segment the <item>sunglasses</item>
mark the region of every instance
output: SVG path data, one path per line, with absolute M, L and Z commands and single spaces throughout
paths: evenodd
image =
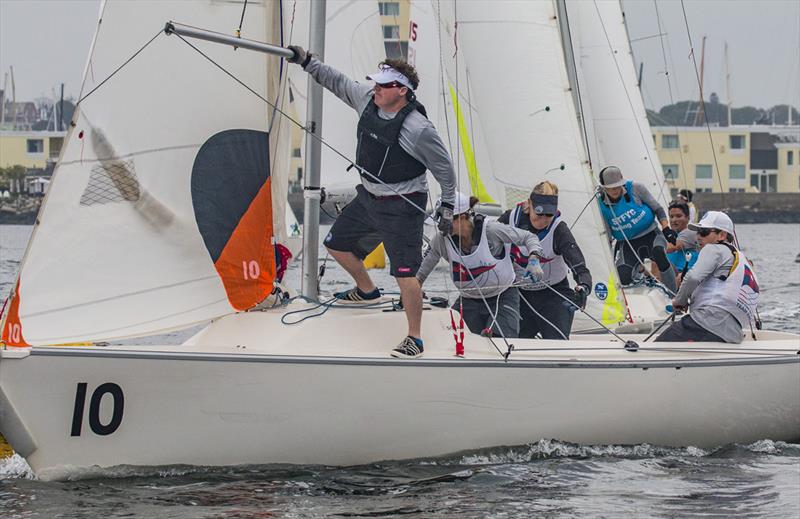
M 375 85 L 383 89 L 386 89 L 400 87 L 404 86 L 402 85 L 396 81 L 391 81 L 393 82 L 385 83 L 375 83 Z
M 715 229 L 705 228 L 700 228 L 702 229 L 698 229 L 697 234 L 702 237 L 706 237 L 710 235 L 713 232 L 719 232 Z
M 535 216 L 546 217 L 551 217 L 555 216 L 553 214 L 541 213 L 534 213 Z

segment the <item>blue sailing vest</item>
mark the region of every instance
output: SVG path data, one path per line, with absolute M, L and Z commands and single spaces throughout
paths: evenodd
M 688 253 L 689 257 L 688 266 L 686 270 L 690 270 L 696 262 L 699 256 L 699 251 L 694 249 L 690 249 L 688 250 L 680 250 L 672 252 L 666 254 L 670 262 L 679 272 L 683 272 L 685 266 L 687 261 L 686 256 Z
M 599 200 L 601 213 L 611 230 L 613 238 L 619 241 L 636 238 L 647 231 L 655 220 L 654 212 L 645 204 L 636 204 L 633 195 L 633 180 L 628 180 L 625 185 L 625 192 L 619 201 L 609 204 L 603 196 Z

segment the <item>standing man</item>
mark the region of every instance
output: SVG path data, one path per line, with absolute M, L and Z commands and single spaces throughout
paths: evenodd
M 665 210 L 642 184 L 629 180 L 625 180 L 619 168 L 615 166 L 607 166 L 600 171 L 599 178 L 602 189 L 599 202 L 601 213 L 616 242 L 617 259 L 616 264 L 621 283 L 626 286 L 632 282 L 634 269 L 645 268 L 642 261 L 648 257 L 655 262 L 661 274 L 661 280 L 673 294 L 677 291 L 675 275 L 665 251 L 667 242 L 676 244 L 677 233 L 671 229 Z M 660 225 L 661 232 L 657 232 Z
M 289 46 L 296 54 L 288 61 L 298 64 L 320 84 L 358 112 L 356 165 L 361 175 L 361 185 L 357 186 L 357 196 L 343 211 L 324 240 L 327 249 L 333 257 L 355 280 L 356 287 L 335 295 L 340 300 L 355 303 L 369 302 L 380 298 L 380 293 L 361 261 L 382 241 L 391 264 L 390 273 L 398 282 L 408 323 L 408 334 L 390 354 L 397 358 L 418 358 L 424 351 L 421 335 L 422 291 L 416 276 L 422 260 L 422 239 L 428 188 L 425 173 L 428 169 L 440 184 L 443 202 L 437 211 L 438 229 L 446 236 L 451 234 L 456 181 L 452 163 L 445 147 L 432 123 L 426 118 L 424 107 L 416 101 L 414 93 L 419 81 L 414 67 L 402 60 L 387 59 L 379 64 L 379 71 L 366 77 L 375 82 L 373 86 L 358 83 L 317 59 L 298 46 Z

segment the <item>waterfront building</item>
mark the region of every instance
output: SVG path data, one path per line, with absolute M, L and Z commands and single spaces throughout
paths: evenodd
M 29 169 L 46 169 L 58 159 L 63 143 L 66 132 L 44 131 L 0 131 L 0 168 L 6 168 L 19 165 Z
M 687 189 L 700 193 L 739 192 L 783 193 L 800 193 L 800 126 L 772 126 L 754 125 L 745 126 L 711 127 L 696 127 L 653 126 L 651 129 L 666 180 L 674 195 L 679 189 Z
M 410 4 L 409 0 L 396 0 L 394 1 L 379 1 L 378 3 L 381 20 L 382 32 L 387 58 L 406 58 L 408 50 Z

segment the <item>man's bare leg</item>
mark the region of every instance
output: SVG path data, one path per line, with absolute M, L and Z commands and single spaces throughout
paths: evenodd
M 396 279 L 400 289 L 402 300 L 408 323 L 408 335 L 417 338 L 421 338 L 422 295 L 421 287 L 418 281 L 415 277 L 400 277 Z
M 351 252 L 334 250 L 326 247 L 331 256 L 349 273 L 356 283 L 357 288 L 362 292 L 369 293 L 375 290 L 376 286 L 371 279 L 362 261 Z

